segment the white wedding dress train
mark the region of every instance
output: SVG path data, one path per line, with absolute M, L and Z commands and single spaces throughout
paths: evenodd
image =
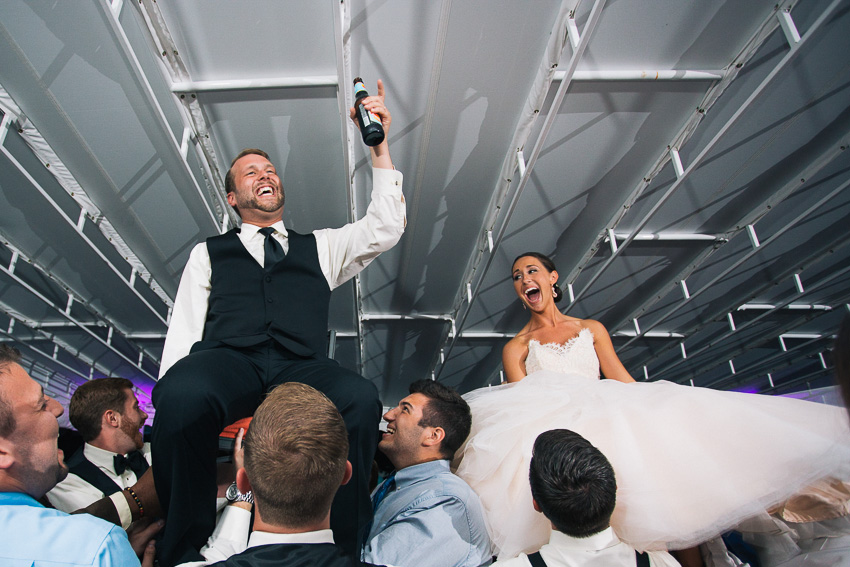
M 584 436 L 607 456 L 614 468 L 618 484 L 617 503 L 611 523 L 619 537 L 640 550 L 679 549 L 694 546 L 773 506 L 825 475 L 850 480 L 850 429 L 845 409 L 787 398 L 721 391 L 662 382 L 625 383 L 599 379 L 599 367 L 591 332 L 586 328 L 566 345 L 530 343 L 526 367 L 529 374 L 518 383 L 477 390 L 465 396 L 473 412 L 472 433 L 455 457 L 456 471 L 480 495 L 492 540 L 503 558 L 538 549 L 549 540 L 550 527 L 545 517 L 533 510 L 528 479 L 528 467 L 535 438 L 544 430 L 568 428 Z

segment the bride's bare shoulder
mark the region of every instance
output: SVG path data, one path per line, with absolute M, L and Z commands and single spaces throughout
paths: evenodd
M 598 321 L 590 319 L 583 319 L 578 321 L 582 329 L 586 329 L 590 330 L 594 337 L 598 337 L 603 335 L 608 337 L 608 332 L 604 325 Z

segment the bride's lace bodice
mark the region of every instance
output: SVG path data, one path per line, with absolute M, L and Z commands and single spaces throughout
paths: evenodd
M 569 340 L 566 344 L 550 343 L 543 344 L 533 339 L 529 343 L 529 351 L 525 362 L 526 370 L 528 374 L 541 370 L 567 374 L 577 374 L 595 380 L 599 380 L 599 362 L 594 348 L 592 331 L 584 327 L 577 336 Z

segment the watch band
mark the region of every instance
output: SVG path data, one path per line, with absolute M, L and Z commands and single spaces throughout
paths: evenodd
M 236 482 L 233 482 L 228 488 L 225 494 L 226 499 L 231 503 L 238 502 L 246 502 L 253 505 L 254 501 L 253 495 L 251 491 L 244 493 L 239 492 Z

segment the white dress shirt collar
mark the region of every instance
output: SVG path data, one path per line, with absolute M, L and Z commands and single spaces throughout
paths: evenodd
M 561 549 L 577 550 L 600 550 L 620 544 L 621 542 L 614 532 L 612 528 L 609 527 L 602 531 L 584 538 L 575 538 L 554 530 L 551 532 L 550 542 Z
M 285 534 L 256 531 L 251 533 L 248 544 L 249 548 L 263 545 L 278 544 L 311 544 L 334 543 L 332 531 L 328 529 L 322 530 L 290 534 Z
M 98 467 L 106 469 L 116 476 L 118 476 L 114 468 L 114 456 L 118 454 L 114 452 L 105 450 L 94 446 L 88 443 L 84 443 L 83 453 L 86 459 L 93 464 Z
M 250 238 L 257 234 L 261 227 L 248 223 L 242 223 L 241 228 L 241 233 L 243 237 L 243 240 Z M 274 228 L 276 232 L 283 236 L 284 238 L 288 238 L 288 233 L 282 220 L 270 225 L 270 226 Z

